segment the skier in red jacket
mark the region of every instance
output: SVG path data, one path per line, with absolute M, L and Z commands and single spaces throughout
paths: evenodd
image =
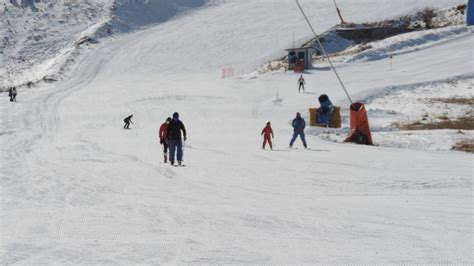
M 164 145 L 163 146 L 164 158 L 164 163 L 167 163 L 167 154 L 168 146 L 167 131 L 168 125 L 171 120 L 171 117 L 168 117 L 164 123 L 160 126 L 159 132 L 160 144 Z
M 267 122 L 265 127 L 263 129 L 261 133 L 262 136 L 263 134 L 264 139 L 262 147 L 262 149 L 265 149 L 266 144 L 268 141 L 271 150 L 273 150 L 272 145 L 272 143 L 271 138 L 275 138 L 274 137 L 273 131 L 271 127 L 271 123 L 269 122 Z

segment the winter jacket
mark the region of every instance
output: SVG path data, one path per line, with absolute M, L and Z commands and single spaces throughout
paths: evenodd
M 301 117 L 297 117 L 292 121 L 292 125 L 293 127 L 295 132 L 303 132 L 304 129 L 306 125 L 305 120 Z
M 300 77 L 298 80 L 298 84 L 305 84 L 305 82 L 304 78 Z
M 12 95 L 17 95 L 17 91 L 16 88 L 13 88 L 12 91 Z
M 168 123 L 167 122 L 163 123 L 160 127 L 159 132 L 160 143 L 163 143 L 167 137 L 167 133 Z
M 184 139 L 186 139 L 186 131 L 183 123 L 179 120 L 173 120 L 175 119 L 171 120 L 169 124 L 168 123 L 167 131 L 166 135 L 169 140 L 181 140 L 181 131 L 183 131 Z
M 125 124 L 126 123 L 130 123 L 132 116 L 132 115 L 129 116 L 124 119 Z
M 272 126 L 267 126 L 264 128 L 263 129 L 261 133 L 261 135 L 264 135 L 264 137 L 269 138 L 271 134 L 272 138 L 273 136 L 273 131 L 271 127 Z

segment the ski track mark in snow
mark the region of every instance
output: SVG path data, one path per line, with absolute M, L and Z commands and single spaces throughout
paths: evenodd
M 40 139 L 52 137 L 60 124 L 58 108 L 61 101 L 77 90 L 86 86 L 99 71 L 101 64 L 99 64 L 92 68 L 78 81 L 76 81 L 79 86 L 70 86 L 69 88 L 67 83 L 61 89 L 53 88 L 53 91 L 42 95 L 29 103 L 24 112 L 21 132 L 26 132 L 30 135 L 25 139 L 18 142 L 20 143 L 8 142 L 7 145 L 10 144 L 4 150 L 8 151 L 7 158 L 13 158 L 29 152 L 34 144 L 38 142 Z M 34 132 L 38 130 L 40 132 Z

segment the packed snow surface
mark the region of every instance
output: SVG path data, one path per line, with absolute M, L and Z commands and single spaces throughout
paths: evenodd
M 351 145 L 324 141 L 309 128 L 307 138 L 310 149 L 306 151 L 298 141 L 293 149 L 287 148 L 292 132 L 290 122 L 298 110 L 307 119 L 307 107 L 316 106 L 318 94 L 327 93 L 334 103 L 346 110 L 349 103 L 331 71 L 323 65 L 305 73 L 308 91 L 297 94 L 295 73 L 275 73 L 247 79 L 221 79 L 222 67 L 253 69 L 291 45 L 292 33 L 301 39 L 311 36 L 293 1 L 213 1 L 204 7 L 142 31 L 101 41 L 94 50 L 78 58 L 77 67 L 66 81 L 20 91 L 17 103 L 10 103 L 4 93 L 1 99 L 1 224 L 1 264 L 165 264 L 326 263 L 339 264 L 372 263 L 473 263 L 472 202 L 473 157 L 468 153 Z M 391 67 L 388 59 L 337 63 L 339 72 L 354 100 L 367 98 L 391 87 L 472 75 L 472 34 L 461 31 L 439 43 L 403 52 L 395 57 Z M 349 21 L 363 21 L 389 18 L 429 6 L 449 7 L 463 1 L 364 1 L 337 1 Z M 186 167 L 176 168 L 163 164 L 157 133 L 160 124 L 177 110 L 189 133 L 184 152 Z M 313 23 L 322 31 L 337 23 L 332 1 L 302 1 Z M 261 150 L 260 130 L 271 120 L 275 133 L 275 151 Z M 132 130 L 122 130 L 122 119 L 134 113 Z M 274 104 L 277 88 L 281 102 Z

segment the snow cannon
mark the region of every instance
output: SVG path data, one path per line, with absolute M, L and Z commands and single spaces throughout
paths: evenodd
M 320 104 L 320 108 L 309 108 L 310 118 L 310 125 L 313 126 L 333 128 L 341 128 L 341 122 L 340 107 L 333 105 L 329 98 L 325 93 L 319 96 L 318 100 Z
M 373 145 L 367 114 L 364 104 L 359 102 L 351 103 L 350 110 L 350 133 L 348 137 L 343 142 L 353 142 L 358 144 Z

